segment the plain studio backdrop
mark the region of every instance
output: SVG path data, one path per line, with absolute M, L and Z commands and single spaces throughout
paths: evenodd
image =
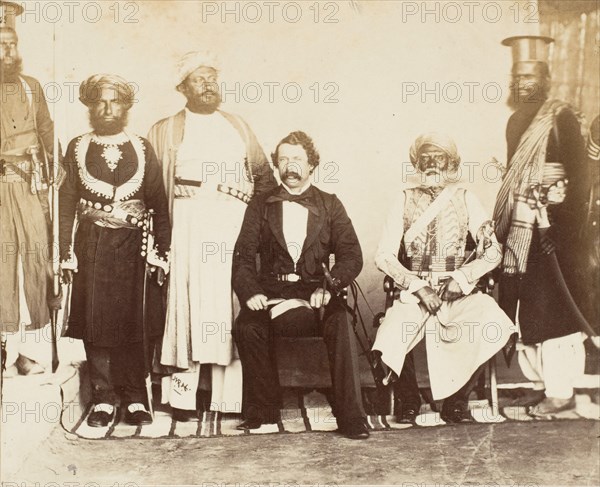
M 225 88 L 223 110 L 238 113 L 250 124 L 268 156 L 280 139 L 295 129 L 311 134 L 321 155 L 321 167 L 316 176 L 318 187 L 339 196 L 353 221 L 364 251 L 365 265 L 359 281 L 376 311 L 383 309 L 382 274 L 374 266 L 373 259 L 387 209 L 405 185 L 411 182 L 408 154 L 411 143 L 421 132 L 442 131 L 454 136 L 464 163 L 463 180 L 479 196 L 490 215 L 501 175 L 490 159 L 506 164 L 505 126 L 511 110 L 506 106 L 511 59 L 510 49 L 499 44 L 507 36 L 540 33 L 536 2 L 506 1 L 441 2 L 381 1 L 295 2 L 112 1 L 24 2 L 27 13 L 16 21 L 25 73 L 40 79 L 46 90 L 63 148 L 70 139 L 89 130 L 86 108 L 77 100 L 78 83 L 94 73 L 117 73 L 138 86 L 137 101 L 130 113 L 129 130 L 145 136 L 154 122 L 183 108 L 185 98 L 176 91 L 175 63 L 181 55 L 191 50 L 210 49 L 221 58 L 221 82 Z

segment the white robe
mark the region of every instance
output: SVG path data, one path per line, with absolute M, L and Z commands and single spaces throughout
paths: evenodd
M 468 380 L 478 367 L 498 352 L 505 344 L 516 327 L 491 297 L 485 294 L 471 294 L 479 278 L 499 264 L 501 256 L 500 247 L 494 236 L 491 245 L 482 255 L 452 272 L 431 272 L 420 276 L 404 267 L 398 260 L 398 250 L 405 235 L 404 222 L 404 207 L 405 197 L 404 192 L 392 208 L 386 221 L 375 260 L 377 267 L 393 278 L 401 289 L 400 297 L 387 312 L 383 322 L 379 328 L 373 349 L 382 352 L 382 361 L 399 376 L 407 353 L 425 337 L 431 390 L 434 399 L 443 399 L 458 391 Z M 428 284 L 435 289 L 438 279 L 449 275 L 455 279 L 466 296 L 453 302 L 444 302 L 437 315 L 432 317 L 419 304 L 419 299 L 413 294 Z M 468 215 L 468 230 L 476 241 L 480 236 L 480 228 L 488 219 L 479 202 L 473 194 L 465 192 L 465 203 Z
M 251 182 L 246 180 L 244 161 L 247 147 L 235 128 L 219 111 L 207 116 L 186 111 L 184 137 L 177 153 L 175 177 L 203 182 L 200 188 L 188 186 L 183 189 L 176 185 L 173 206 L 173 231 L 171 251 L 171 272 L 169 288 L 167 315 L 161 360 L 161 364 L 188 368 L 188 356 L 194 361 L 187 373 L 175 374 L 177 381 L 166 379 L 163 389 L 163 402 L 170 401 L 172 406 L 184 409 L 194 409 L 200 364 L 212 364 L 212 388 L 211 409 L 226 412 L 239 412 L 241 407 L 241 365 L 235 351 L 231 332 L 234 318 L 239 310 L 239 305 L 231 284 L 232 254 L 247 205 L 240 200 L 216 190 L 218 184 L 251 189 Z M 177 323 L 190 323 L 186 328 Z M 189 336 L 180 334 L 183 329 Z

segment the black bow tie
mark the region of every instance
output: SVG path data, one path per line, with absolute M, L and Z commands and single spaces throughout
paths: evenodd
M 314 214 L 318 216 L 319 212 L 318 208 L 310 194 L 311 193 L 310 189 L 306 190 L 301 194 L 292 194 L 287 191 L 284 187 L 280 187 L 279 191 L 267 198 L 266 203 L 268 204 L 283 201 L 295 202 L 303 206 L 309 210 L 309 211 Z

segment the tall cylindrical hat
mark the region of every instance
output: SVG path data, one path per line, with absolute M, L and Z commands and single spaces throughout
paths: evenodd
M 15 30 L 16 24 L 16 17 L 22 14 L 23 10 L 24 10 L 22 6 L 16 3 L 8 1 L 0 0 L 0 28 L 9 28 Z
M 524 36 L 515 36 L 507 38 L 502 41 L 503 45 L 511 47 L 513 60 L 512 71 L 512 75 L 523 74 L 537 74 L 541 73 L 549 77 L 549 69 L 548 65 L 549 55 L 549 46 L 554 40 L 552 37 L 527 35 Z

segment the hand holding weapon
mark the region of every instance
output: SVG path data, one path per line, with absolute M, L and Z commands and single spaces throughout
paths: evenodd
M 600 343 L 595 332 L 581 312 L 569 289 L 562 272 L 555 251 L 547 252 L 548 262 L 553 275 L 555 276 L 556 282 L 565 297 L 565 306 L 571 311 L 580 330 L 589 337 L 595 346 L 600 349 Z M 530 188 L 530 197 L 533 199 L 532 204 L 539 210 L 536 219 L 539 228 L 547 230 L 550 226 L 547 211 L 547 206 L 552 203 L 557 204 L 561 202 L 564 198 L 567 180 L 560 180 L 545 190 L 541 185 L 532 185 Z M 558 189 L 552 193 L 549 192 L 554 185 Z

